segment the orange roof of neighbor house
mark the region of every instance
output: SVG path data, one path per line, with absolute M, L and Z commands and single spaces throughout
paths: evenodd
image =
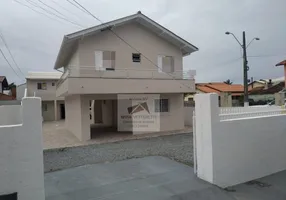
M 216 82 L 212 83 L 198 83 L 197 85 L 197 89 L 201 90 L 202 92 L 209 93 L 213 92 L 218 93 L 223 92 L 238 93 L 242 93 L 244 90 L 243 85 L 237 84 L 231 84 L 231 85 L 221 82 Z
M 197 89 L 205 93 L 218 93 L 219 95 L 220 92 L 212 88 L 202 85 L 197 85 Z
M 243 92 L 244 89 L 242 85 L 238 84 L 234 84 L 230 85 L 226 84 L 223 84 L 219 85 L 208 85 L 208 86 L 213 88 L 222 92 Z
M 275 65 L 275 66 L 279 66 L 286 65 L 286 60 L 284 60 L 280 62 Z

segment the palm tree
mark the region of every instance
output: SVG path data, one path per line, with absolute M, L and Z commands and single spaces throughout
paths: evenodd
M 223 82 L 229 85 L 231 85 L 233 83 L 230 79 L 227 79 L 227 80 Z

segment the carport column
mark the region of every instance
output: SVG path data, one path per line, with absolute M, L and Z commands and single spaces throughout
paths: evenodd
M 90 106 L 89 101 L 84 95 L 80 95 L 81 114 L 81 118 L 79 120 L 81 123 L 81 141 L 86 141 L 91 139 L 90 126 Z
M 89 102 L 87 98 L 83 95 L 72 95 L 70 96 L 66 96 L 65 99 L 66 117 L 65 121 L 66 125 L 66 128 L 71 132 L 81 141 L 86 141 L 91 139 L 90 134 L 90 125 L 89 112 L 90 114 L 89 107 Z
M 197 176 L 202 179 L 212 183 L 214 178 L 213 175 L 214 172 L 213 159 L 214 154 L 212 146 L 213 142 L 212 138 L 214 131 L 218 128 L 217 124 L 219 123 L 219 114 L 218 99 L 218 95 L 214 93 L 208 94 L 199 94 L 195 95 L 195 122 L 196 120 L 195 129 L 195 148 L 194 152 L 197 152 L 195 156 L 197 165 Z
M 58 112 L 57 109 L 58 111 L 57 106 L 57 100 L 54 100 L 54 109 L 55 121 L 59 120 L 58 119 Z

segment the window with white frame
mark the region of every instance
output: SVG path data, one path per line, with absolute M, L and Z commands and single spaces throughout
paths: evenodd
M 159 55 L 157 61 L 158 61 L 157 65 L 158 63 L 158 71 L 161 72 L 171 73 L 174 72 L 174 58 L 173 56 L 169 56 Z
M 47 90 L 47 83 L 43 82 L 39 82 L 41 83 L 37 83 L 37 89 L 40 90 Z
M 115 51 L 95 51 L 95 66 L 97 70 L 114 70 L 115 68 Z
M 169 99 L 155 99 L 155 112 L 169 112 Z

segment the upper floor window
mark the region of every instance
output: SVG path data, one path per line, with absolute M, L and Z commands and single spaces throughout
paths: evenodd
M 52 86 L 55 86 L 55 82 L 52 82 Z
M 114 70 L 115 68 L 115 51 L 95 51 L 95 66 L 97 70 Z
M 174 68 L 174 57 L 170 56 L 166 56 L 160 55 L 158 57 L 158 71 L 161 72 L 171 73 L 175 71 Z
M 155 112 L 169 112 L 169 99 L 155 99 Z
M 141 60 L 141 54 L 139 53 L 134 53 L 133 52 L 132 57 L 133 62 L 139 62 L 140 64 Z
M 40 90 L 47 90 L 47 84 L 44 82 L 40 83 L 37 83 L 37 89 Z

